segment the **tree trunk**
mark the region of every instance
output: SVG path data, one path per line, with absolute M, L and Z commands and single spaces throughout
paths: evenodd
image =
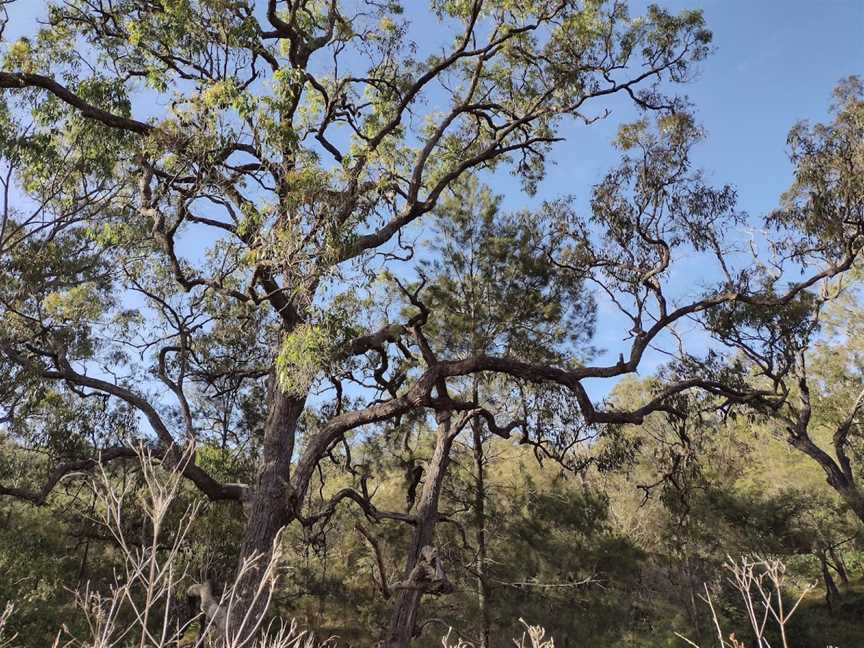
M 820 562 L 822 574 L 826 590 L 826 601 L 829 611 L 833 613 L 834 602 L 840 599 L 840 593 L 830 573 L 826 556 L 825 551 L 821 550 L 818 555 Z
M 698 604 L 698 588 L 696 575 L 694 572 L 690 554 L 685 547 L 685 567 L 688 583 L 689 593 L 690 613 L 692 624 L 698 636 L 702 633 L 699 612 L 700 608 Z
M 822 468 L 826 476 L 827 483 L 845 500 L 859 520 L 864 522 L 864 495 L 855 480 L 848 462 L 843 466 L 839 465 L 834 459 L 812 441 L 806 433 L 794 436 L 789 439 L 792 446 L 802 451 L 816 461 Z
M 80 588 L 85 581 L 85 577 L 87 574 L 88 562 L 90 553 L 91 539 L 89 536 L 85 538 L 83 551 L 80 563 L 76 583 L 76 588 Z
M 841 491 L 841 496 L 842 494 L 852 510 L 862 523 L 864 520 L 864 497 L 858 488 L 856 484 L 851 484 L 845 491 Z
M 245 616 L 249 616 L 242 634 L 254 632 L 254 627 L 264 612 L 266 600 L 255 595 L 272 554 L 273 544 L 280 530 L 290 522 L 292 515 L 288 507 L 290 496 L 290 470 L 293 454 L 298 420 L 305 406 L 305 398 L 292 396 L 282 391 L 273 376 L 269 413 L 265 424 L 263 440 L 256 481 L 247 509 L 247 520 L 238 568 L 242 568 L 243 562 L 258 557 L 239 577 L 239 605 L 234 606 L 237 610 L 234 631 Z
M 848 573 L 842 558 L 842 554 L 833 548 L 828 550 L 831 557 L 835 568 L 844 585 L 849 586 L 849 580 Z
M 485 503 L 486 496 L 485 487 L 485 460 L 482 433 L 482 422 L 476 418 L 472 420 L 473 444 L 473 452 L 476 472 L 475 499 L 474 503 L 478 553 L 477 558 L 477 581 L 478 603 L 481 627 L 479 644 L 480 648 L 489 648 L 491 625 L 489 609 L 489 594 L 486 576 L 487 555 L 486 544 L 486 526 Z M 477 402 L 477 390 L 475 382 L 474 393 L 474 401 Z
M 434 533 L 438 518 L 438 506 L 440 494 L 450 459 L 450 453 L 455 436 L 451 431 L 451 423 L 449 413 L 439 417 L 435 449 L 426 471 L 425 480 L 416 509 L 416 524 L 413 532 L 403 579 L 401 585 L 408 585 L 423 548 L 427 546 L 434 547 Z M 391 614 L 391 620 L 385 644 L 386 648 L 407 648 L 413 638 L 417 623 L 417 614 L 424 591 L 423 587 L 400 587 L 394 586 L 397 591 L 396 601 Z

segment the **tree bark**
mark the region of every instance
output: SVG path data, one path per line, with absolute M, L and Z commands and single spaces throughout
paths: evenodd
M 833 547 L 829 549 L 829 554 L 833 562 L 833 565 L 842 581 L 845 586 L 849 586 L 849 577 L 842 557 L 842 553 L 836 550 Z
M 799 428 L 789 439 L 791 445 L 812 458 L 819 464 L 826 476 L 827 483 L 843 498 L 860 521 L 864 522 L 864 496 L 850 469 L 845 471 L 830 455 L 815 444 L 807 433 L 807 426 L 810 417 L 804 417 L 803 422 L 799 424 Z
M 696 575 L 694 571 L 689 551 L 684 547 L 685 559 L 684 564 L 688 582 L 690 611 L 691 620 L 697 634 L 702 632 L 699 613 L 700 607 L 697 603 L 698 599 L 698 588 Z
M 427 469 L 424 484 L 416 508 L 416 519 L 403 578 L 402 585 L 408 585 L 412 574 L 424 546 L 434 546 L 434 533 L 438 518 L 438 506 L 441 491 L 450 460 L 450 453 L 455 436 L 451 429 L 450 413 L 439 415 L 435 448 Z M 399 587 L 385 644 L 386 648 L 407 648 L 413 638 L 417 624 L 417 615 L 422 597 L 425 591 L 421 585 L 416 587 Z
M 820 562 L 821 569 L 826 591 L 826 601 L 829 611 L 833 613 L 834 602 L 840 599 L 840 593 L 832 576 L 831 576 L 825 551 L 821 550 L 818 555 Z
M 298 421 L 305 406 L 305 397 L 296 397 L 281 390 L 273 375 L 269 412 L 265 426 L 256 482 L 247 507 L 247 520 L 238 568 L 254 557 L 258 557 L 239 579 L 239 599 L 241 604 L 236 606 L 241 619 L 251 609 L 249 619 L 255 621 L 263 615 L 266 601 L 260 597 L 256 600 L 255 593 L 261 582 L 273 551 L 274 542 L 278 534 L 294 517 L 289 504 L 291 500 L 290 472 Z M 246 627 L 244 631 L 251 631 L 252 627 Z
M 854 512 L 861 522 L 864 522 L 864 498 L 857 485 L 853 483 L 843 491 L 841 493 L 852 510 Z
M 475 512 L 475 523 L 477 538 L 477 589 L 481 628 L 479 644 L 480 648 L 489 648 L 490 642 L 491 623 L 489 609 L 489 594 L 486 576 L 487 555 L 486 542 L 486 522 L 485 501 L 486 497 L 485 484 L 485 461 L 482 432 L 482 422 L 475 417 L 472 421 L 473 448 L 476 476 L 474 508 Z M 474 391 L 474 402 L 477 402 L 477 386 L 475 380 Z

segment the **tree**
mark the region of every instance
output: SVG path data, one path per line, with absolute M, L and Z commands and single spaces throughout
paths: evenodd
M 586 359 L 594 316 L 594 301 L 584 289 L 582 278 L 571 271 L 548 263 L 548 254 L 559 254 L 562 241 L 548 237 L 556 206 L 550 205 L 541 213 L 525 212 L 510 214 L 500 212 L 500 200 L 471 176 L 455 185 L 436 210 L 432 259 L 420 261 L 426 286 L 426 307 L 435 314 L 425 333 L 435 354 L 447 357 L 475 357 L 479 355 L 506 355 L 536 362 L 567 361 Z M 517 429 L 521 431 L 523 444 L 531 445 L 540 456 L 557 456 L 563 462 L 581 439 L 553 439 L 553 431 L 568 433 L 545 412 L 530 385 L 475 376 L 450 382 L 449 388 L 459 398 L 482 407 L 484 415 L 470 418 L 470 440 L 463 444 L 473 464 L 470 502 L 465 504 L 474 514 L 469 522 L 477 555 L 472 567 L 476 575 L 480 622 L 478 646 L 488 646 L 491 629 L 489 602 L 492 587 L 486 576 L 486 473 L 489 461 L 484 448 L 492 438 L 508 437 Z M 434 529 L 438 512 L 438 500 L 427 495 L 446 486 L 447 468 L 427 461 L 419 507 L 430 506 L 429 525 Z M 449 461 L 452 450 L 433 455 L 439 461 Z M 405 574 L 410 573 L 413 563 L 410 555 Z M 417 594 L 402 593 L 401 600 Z M 534 412 L 529 430 L 529 410 Z M 500 427 L 495 420 L 508 420 Z M 412 555 L 423 545 L 412 547 Z M 417 527 L 418 543 L 422 526 Z
M 767 418 L 782 428 L 790 444 L 819 465 L 829 484 L 864 522 L 864 492 L 860 485 L 861 438 L 860 418 L 864 402 L 864 388 L 855 358 L 860 351 L 851 319 L 838 325 L 837 315 L 858 298 L 857 270 L 821 286 L 821 291 L 805 291 L 775 303 L 730 302 L 712 312 L 705 324 L 713 336 L 738 355 L 728 361 L 738 366 L 729 376 L 748 393 L 731 407 Z M 796 171 L 794 182 L 782 199 L 782 205 L 769 216 L 769 222 L 790 236 L 773 251 L 773 260 L 755 268 L 767 291 L 774 291 L 784 276 L 786 259 L 793 258 L 806 267 L 815 263 L 853 263 L 864 232 L 864 86 L 858 77 L 847 78 L 836 87 L 831 124 L 798 124 L 789 134 L 788 142 Z M 697 361 L 693 365 L 706 369 L 705 364 Z M 823 318 L 831 325 L 824 331 Z
M 440 468 L 444 471 L 454 439 L 477 417 L 493 417 L 480 403 L 451 394 L 450 384 L 464 376 L 492 374 L 560 387 L 576 401 L 582 424 L 638 423 L 689 388 L 720 389 L 712 374 L 679 379 L 643 405 L 620 410 L 593 403 L 582 382 L 636 372 L 647 349 L 678 321 L 732 303 L 767 307 L 794 302 L 804 290 L 851 267 L 862 246 L 860 213 L 849 239 L 819 248 L 821 266 L 799 282 L 771 291 L 747 274 L 674 307 L 663 286 L 677 252 L 714 253 L 722 266 L 725 224 L 734 220 L 732 189 L 709 189 L 690 167 L 688 152 L 700 133 L 668 85 L 683 82 L 708 51 L 710 36 L 696 10 L 673 15 L 655 6 L 632 18 L 621 1 L 432 1 L 423 18 L 441 21 L 442 42 L 413 44 L 409 19 L 398 2 L 291 0 L 71 0 L 46 6 L 45 27 L 8 47 L 3 58 L 0 138 L 5 195 L 0 248 L 2 256 L 2 406 L 15 442 L 50 449 L 54 465 L 42 483 L 0 486 L 0 493 L 43 504 L 59 479 L 100 462 L 130 460 L 127 429 L 53 430 L 54 413 L 77 421 L 80 404 L 96 397 L 141 419 L 130 434 L 151 440 L 154 454 L 172 467 L 194 445 L 250 454 L 255 462 L 236 482 L 218 479 L 196 459 L 185 464 L 184 476 L 210 500 L 242 503 L 247 520 L 238 559 L 271 550 L 279 531 L 292 522 L 312 526 L 343 502 L 354 502 L 373 517 L 401 517 L 417 528 L 416 548 L 430 546 L 434 488 L 411 515 L 377 510 L 361 480 L 322 503 L 309 492 L 315 472 L 354 429 L 394 430 L 407 417 L 436 419 Z M 630 351 L 609 365 L 480 353 L 458 358 L 437 353 L 425 335 L 436 315 L 425 303 L 421 284 L 403 291 L 413 310 L 400 322 L 374 278 L 416 252 L 408 239 L 458 181 L 473 173 L 510 167 L 533 192 L 564 119 L 590 122 L 604 115 L 604 99 L 616 93 L 660 117 L 657 130 L 648 118 L 621 131 L 625 162 L 595 189 L 591 219 L 581 219 L 564 203 L 548 223 L 549 263 L 604 290 L 632 321 Z M 421 594 L 416 589 L 392 623 L 388 646 L 409 643 Z M 812 235 L 807 218 L 784 221 L 797 241 Z M 240 583 L 250 598 L 260 574 L 251 568 Z M 44 443 L 69 431 L 78 442 L 59 448 Z M 146 106 L 166 106 L 149 118 Z

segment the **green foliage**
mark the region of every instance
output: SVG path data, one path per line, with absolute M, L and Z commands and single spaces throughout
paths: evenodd
M 549 256 L 556 254 L 561 243 L 555 239 L 556 211 L 568 208 L 562 204 L 547 205 L 541 213 L 504 214 L 500 210 L 501 199 L 473 179 L 468 179 L 455 187 L 439 206 L 433 249 L 439 253 L 437 259 L 424 265 L 431 280 L 428 290 L 431 300 L 430 306 L 438 315 L 432 323 L 438 343 L 450 354 L 457 356 L 472 353 L 506 354 L 526 360 L 549 361 L 561 357 L 565 349 L 572 355 L 587 358 L 591 351 L 587 343 L 593 331 L 594 301 L 583 285 L 581 277 L 565 268 L 557 268 L 548 262 Z
M 282 389 L 296 395 L 302 395 L 306 392 L 317 374 L 325 367 L 332 350 L 328 333 L 323 327 L 305 324 L 299 327 L 284 337 L 276 363 L 277 373 Z
M 275 361 L 276 373 L 281 387 L 284 391 L 300 396 L 306 394 L 316 377 L 326 369 L 334 370 L 346 343 L 359 333 L 357 329 L 346 321 L 345 310 L 328 313 L 317 323 L 303 323 L 283 337 L 281 346 Z
M 787 141 L 796 170 L 793 184 L 783 197 L 783 205 L 771 215 L 771 220 L 776 226 L 787 229 L 794 228 L 805 233 L 808 238 L 793 250 L 799 254 L 811 254 L 806 246 L 816 247 L 830 254 L 832 259 L 842 258 L 851 239 L 862 222 L 864 186 L 862 179 L 864 167 L 864 85 L 860 77 L 852 76 L 841 82 L 835 91 L 835 102 L 831 109 L 835 119 L 829 124 L 815 124 L 799 123 L 790 133 Z
M 417 45 L 400 2 L 204 0 L 59 0 L 49 3 L 39 32 L 3 47 L 0 162 L 15 203 L 4 204 L 0 243 L 0 359 L 1 471 L 0 596 L 23 601 L 22 633 L 45 646 L 70 613 L 67 587 L 91 581 L 101 592 L 121 562 L 81 479 L 98 455 L 143 439 L 169 461 L 179 444 L 197 448 L 176 504 L 205 506 L 176 559 L 179 573 L 230 581 L 242 554 L 266 548 L 289 520 L 282 540 L 290 549 L 276 607 L 318 632 L 370 646 L 384 633 L 415 530 L 427 523 L 455 592 L 423 596 L 423 618 L 444 618 L 472 641 L 487 622 L 496 646 L 510 640 L 520 615 L 547 627 L 561 646 L 672 645 L 675 630 L 709 627 L 696 599 L 704 581 L 722 593 L 724 617 L 736 618 L 716 573 L 726 554 L 768 550 L 789 559 L 800 576 L 816 576 L 813 562 L 857 528 L 843 501 L 777 439 L 776 404 L 737 395 L 752 388 L 793 370 L 817 334 L 822 296 L 803 291 L 777 306 L 781 283 L 761 267 L 733 274 L 723 263 L 724 231 L 743 222 L 732 187 L 710 188 L 691 162 L 691 150 L 705 136 L 682 99 L 668 95 L 709 52 L 711 37 L 700 11 L 670 12 L 653 4 L 634 17 L 623 2 L 594 0 L 430 0 L 421 29 L 436 38 Z M 715 308 L 704 320 L 713 336 L 742 354 L 685 355 L 644 382 L 623 381 L 608 399 L 612 415 L 661 397 L 669 382 L 701 379 L 706 393 L 675 392 L 640 427 L 591 425 L 589 395 L 571 377 L 594 356 L 595 283 L 616 303 L 639 309 L 629 332 L 640 345 L 667 305 L 662 289 L 674 257 L 717 254 L 725 276 L 721 290 L 759 295 Z M 840 260 L 861 229 L 862 83 L 854 77 L 840 86 L 832 125 L 796 127 L 789 139 L 796 181 L 770 222 L 791 236 L 777 248 L 796 259 Z M 534 211 L 511 212 L 477 179 L 507 169 L 534 195 L 566 120 L 604 114 L 601 102 L 614 93 L 633 100 L 645 117 L 622 127 L 616 142 L 624 159 L 592 189 L 590 216 L 579 215 L 570 197 L 546 202 Z M 852 326 L 838 359 L 825 348 L 814 348 L 814 442 L 825 445 L 861 385 L 861 332 Z M 134 463 L 117 459 L 107 477 L 126 486 L 122 522 L 129 538 L 146 537 L 148 494 Z M 406 390 L 429 365 L 491 355 L 502 363 L 542 363 L 518 379 L 503 371 L 426 377 L 420 397 Z M 429 423 L 480 409 L 444 459 Z M 440 485 L 439 506 L 421 521 L 409 492 Z M 344 436 L 324 437 L 334 416 L 364 410 Z M 596 375 L 633 373 L 623 359 Z M 166 517 L 166 538 L 177 533 L 178 511 Z M 42 509 L 9 504 L 6 495 L 23 496 Z M 860 474 L 861 440 L 849 443 Z M 440 637 L 426 631 L 418 644 L 438 645 Z M 842 337 L 842 314 L 826 333 Z M 859 545 L 850 541 L 844 554 L 860 559 Z M 432 484 L 432 461 L 442 470 L 440 484 Z M 566 375 L 552 388 L 539 378 Z M 722 389 L 739 391 L 720 403 Z

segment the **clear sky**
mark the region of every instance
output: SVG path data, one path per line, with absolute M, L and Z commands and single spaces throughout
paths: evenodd
M 790 180 L 791 168 L 785 156 L 785 140 L 788 130 L 798 119 L 825 120 L 832 90 L 839 79 L 852 74 L 864 74 L 864 0 L 661 0 L 659 4 L 672 10 L 703 8 L 708 26 L 714 33 L 715 52 L 702 64 L 700 76 L 683 90 L 697 106 L 697 117 L 708 130 L 709 139 L 700 149 L 699 161 L 718 183 L 730 182 L 739 188 L 741 206 L 755 215 L 772 207 Z M 545 191 L 573 188 L 573 172 L 590 184 L 614 159 L 605 144 L 615 130 L 611 122 L 609 128 L 579 129 L 579 138 L 585 146 L 560 147 L 556 156 L 560 168 L 552 170 Z M 643 2 L 632 2 L 633 14 L 638 12 Z
M 714 184 L 733 184 L 738 189 L 739 207 L 755 218 L 771 210 L 791 181 L 792 171 L 785 144 L 787 133 L 797 120 L 826 121 L 833 88 L 841 78 L 854 74 L 864 75 L 864 0 L 666 0 L 658 3 L 670 9 L 703 8 L 708 26 L 713 32 L 715 51 L 702 65 L 698 79 L 682 89 L 695 104 L 697 118 L 707 130 L 708 138 L 697 150 L 696 160 Z M 615 152 L 607 145 L 620 121 L 631 116 L 623 109 L 605 124 L 589 129 L 574 127 L 572 140 L 555 151 L 556 162 L 540 192 L 545 195 L 586 191 L 615 161 Z M 603 325 L 602 312 L 595 343 L 616 358 L 621 342 L 621 327 Z M 646 357 L 645 371 L 662 356 Z M 590 390 L 597 395 L 609 388 L 598 384 Z M 691 277 L 671 277 L 676 283 L 687 284 Z M 634 2 L 630 5 L 635 15 L 644 3 Z
M 697 151 L 697 161 L 715 184 L 732 183 L 739 191 L 739 207 L 757 217 L 771 209 L 791 179 L 791 167 L 786 156 L 785 138 L 790 127 L 799 119 L 826 120 L 832 89 L 840 78 L 853 74 L 864 74 L 864 0 L 658 0 L 658 4 L 672 10 L 701 8 L 714 35 L 715 52 L 702 64 L 699 76 L 693 83 L 680 89 L 696 104 L 698 120 L 706 127 L 709 138 Z M 609 144 L 619 124 L 635 116 L 624 101 L 615 101 L 611 118 L 589 128 L 577 124 L 567 127 L 561 134 L 568 140 L 555 148 L 548 175 L 534 201 L 521 194 L 518 182 L 496 173 L 494 190 L 505 195 L 504 208 L 515 208 L 565 194 L 576 194 L 580 201 L 586 200 L 592 186 L 617 160 Z M 33 17 L 44 14 L 45 0 L 18 0 L 10 10 L 12 21 L 6 34 L 9 39 L 34 31 Z M 600 323 L 596 344 L 617 358 L 621 337 L 620 328 Z M 404 0 L 410 16 L 421 14 L 424 0 Z M 643 0 L 631 0 L 631 13 L 639 15 L 648 3 Z M 686 283 L 688 277 L 678 277 L 673 280 Z
M 715 53 L 703 64 L 699 79 L 683 89 L 697 106 L 699 118 L 709 131 L 710 141 L 703 146 L 701 163 L 721 182 L 731 182 L 739 188 L 743 206 L 753 213 L 769 208 L 789 180 L 790 168 L 786 162 L 783 145 L 787 131 L 796 120 L 803 118 L 817 120 L 825 118 L 832 88 L 841 77 L 864 73 L 864 0 L 657 0 L 657 4 L 674 11 L 687 8 L 703 8 L 709 28 L 714 32 Z M 575 127 L 567 144 L 557 147 L 554 157 L 557 163 L 541 188 L 541 196 L 558 195 L 592 182 L 615 161 L 608 144 L 620 119 L 630 116 L 623 109 L 605 123 L 589 128 Z M 34 31 L 34 17 L 44 15 L 46 0 L 17 0 L 10 8 L 11 23 L 6 33 L 9 40 Z M 637 16 L 648 3 L 643 0 L 631 0 L 631 12 Z M 425 0 L 404 0 L 412 15 Z

